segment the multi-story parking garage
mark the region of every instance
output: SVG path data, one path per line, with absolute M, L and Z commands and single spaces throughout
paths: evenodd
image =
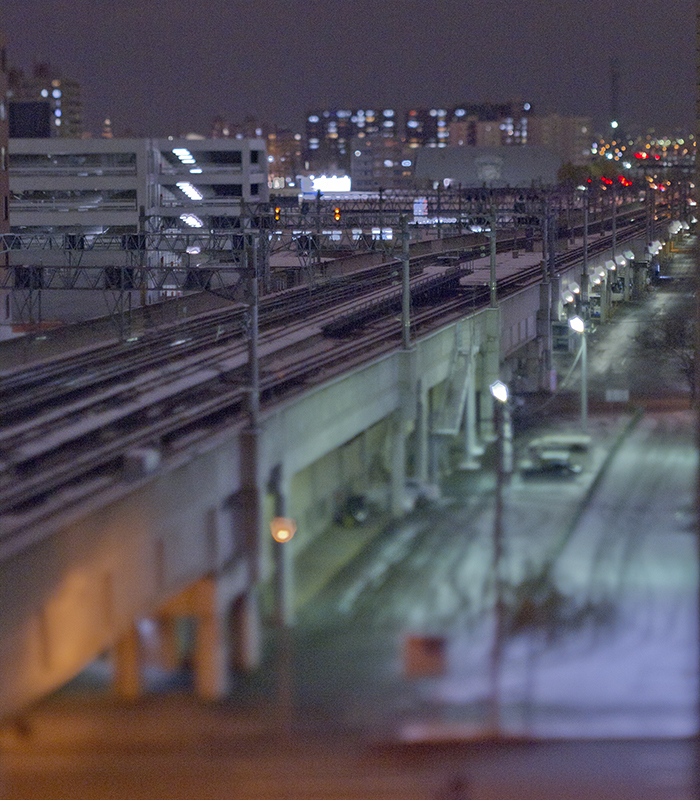
M 251 223 L 245 221 L 248 207 L 268 200 L 267 163 L 264 141 L 257 139 L 165 139 L 12 139 L 9 146 L 11 231 L 21 237 L 9 254 L 9 266 L 46 267 L 162 267 L 172 269 L 204 266 L 213 257 L 210 253 L 150 251 L 140 245 L 138 235 L 148 232 L 183 234 L 205 231 L 234 231 Z M 47 293 L 42 297 L 41 320 L 72 321 L 106 313 L 105 300 L 101 291 L 76 295 L 72 291 Z M 146 304 L 162 298 L 168 286 L 160 286 L 131 296 L 131 303 Z M 117 246 L 94 246 L 96 237 L 117 239 Z M 21 318 L 19 307 L 10 311 L 8 322 Z M 70 290 L 88 287 L 71 285 Z

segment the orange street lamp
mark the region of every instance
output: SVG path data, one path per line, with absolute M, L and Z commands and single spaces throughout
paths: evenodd
M 279 543 L 285 543 L 292 539 L 297 528 L 296 523 L 292 519 L 284 517 L 276 517 L 271 520 L 270 525 L 272 537 Z

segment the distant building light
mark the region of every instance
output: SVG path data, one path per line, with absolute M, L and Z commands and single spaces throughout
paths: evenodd
M 355 150 L 354 153 L 355 157 L 360 157 L 362 154 L 360 150 Z
M 327 193 L 336 192 L 349 192 L 351 189 L 351 180 L 350 176 L 329 176 L 323 175 L 318 177 L 312 177 L 312 182 L 313 190 Z
M 318 123 L 319 121 L 319 117 L 316 115 L 310 115 L 308 118 L 308 122 L 313 123 Z
M 393 109 L 387 109 L 383 111 L 383 115 L 386 117 L 394 117 L 395 113 Z
M 184 223 L 190 227 L 199 228 L 203 228 L 203 222 L 200 218 L 195 215 L 191 214 L 183 214 L 179 217 Z
M 407 127 L 414 129 L 419 127 L 420 123 L 416 120 L 412 119 L 407 122 Z
M 531 104 L 528 102 L 526 102 L 523 107 L 525 111 L 529 111 L 531 108 Z
M 48 90 L 46 89 L 42 89 L 40 94 L 41 94 L 42 97 L 47 98 L 49 94 Z
M 400 164 L 404 167 L 410 167 L 412 163 L 411 160 L 403 160 Z
M 56 117 L 60 117 L 62 116 L 62 112 L 61 109 L 57 109 L 53 112 Z
M 387 159 L 383 161 L 384 167 L 385 167 L 389 168 L 394 166 L 394 162 L 392 160 L 388 159 Z
M 52 92 L 52 96 L 55 98 L 59 98 L 63 95 L 62 94 L 61 90 L 57 89 L 54 89 Z
M 458 117 L 463 117 L 466 113 L 465 109 L 460 108 L 455 110 L 454 114 Z

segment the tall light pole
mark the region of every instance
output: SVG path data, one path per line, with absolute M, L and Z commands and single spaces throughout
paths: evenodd
M 569 319 L 569 324 L 572 329 L 581 335 L 581 344 L 580 348 L 581 362 L 581 425 L 584 432 L 587 431 L 588 423 L 588 397 L 587 374 L 587 337 L 584 320 L 580 316 L 575 316 Z
M 490 693 L 489 700 L 489 724 L 492 735 L 496 736 L 500 735 L 501 727 L 500 713 L 501 703 L 500 677 L 504 637 L 504 592 L 502 571 L 503 553 L 503 496 L 505 481 L 504 454 L 505 426 L 505 413 L 509 395 L 508 387 L 498 379 L 490 385 L 491 394 L 496 401 L 494 405 L 494 420 L 497 437 L 496 484 L 494 521 L 492 547 L 492 569 L 494 584 L 494 626 L 489 668 Z

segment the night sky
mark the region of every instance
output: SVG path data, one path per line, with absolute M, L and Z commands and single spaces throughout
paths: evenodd
M 661 132 L 691 128 L 694 111 L 695 3 L 690 0 L 490 0 L 427 2 L 423 0 L 101 0 L 0 0 L 0 27 L 6 32 L 10 65 L 31 73 L 32 63 L 48 61 L 55 70 L 82 83 L 85 129 L 99 132 L 103 118 L 110 117 L 116 134 L 153 135 L 207 133 L 216 115 L 234 122 L 249 116 L 301 130 L 306 109 L 316 107 L 361 108 L 453 105 L 464 101 L 522 99 L 531 102 L 534 110 L 591 115 L 600 127 L 609 117 L 611 106 L 610 61 L 619 59 L 619 115 L 625 123 L 656 127 Z

